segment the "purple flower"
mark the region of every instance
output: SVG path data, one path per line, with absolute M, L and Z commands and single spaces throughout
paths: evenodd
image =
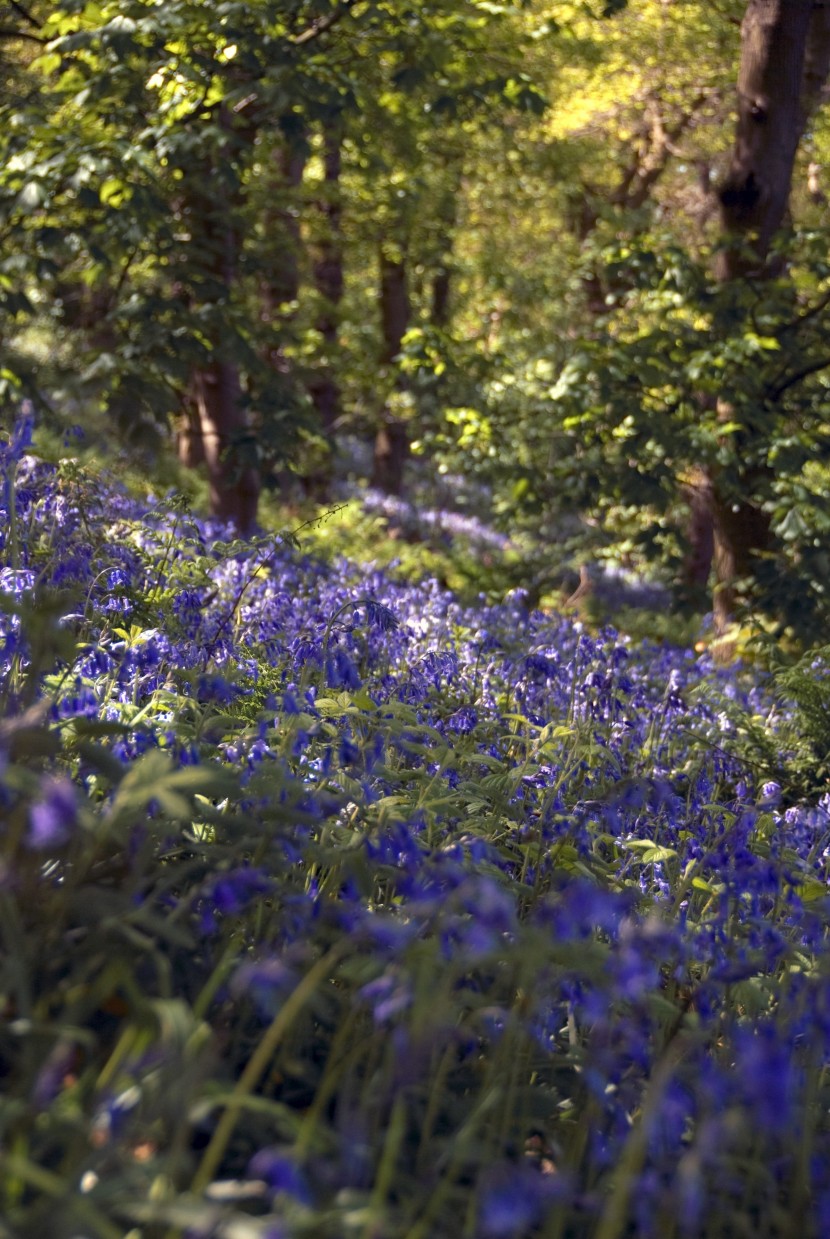
M 66 1078 L 77 1065 L 78 1049 L 74 1042 L 61 1040 L 57 1043 L 51 1051 L 37 1074 L 32 1092 L 32 1102 L 37 1109 L 47 1109 L 63 1089 Z
M 30 401 L 25 401 L 21 407 L 21 413 L 16 422 L 9 450 L 12 460 L 19 460 L 33 441 L 34 419 L 34 411 Z
M 460 734 L 467 734 L 473 731 L 478 721 L 478 715 L 475 709 L 471 706 L 465 706 L 456 711 L 447 721 L 447 726 L 450 730 Z
M 332 655 L 327 656 L 325 666 L 327 683 L 330 688 L 336 688 L 341 687 L 354 690 L 361 689 L 362 681 L 353 662 L 344 649 L 338 647 Z
M 55 776 L 44 781 L 41 787 L 41 796 L 29 809 L 29 832 L 26 844 L 33 849 L 42 850 L 63 845 L 69 838 L 77 819 L 77 805 L 75 788 L 66 776 Z
M 249 1177 L 265 1181 L 274 1194 L 286 1194 L 309 1208 L 313 1202 L 310 1190 L 303 1172 L 294 1159 L 285 1153 L 275 1148 L 265 1148 L 258 1151 L 250 1161 L 247 1172 Z
M 788 1041 L 788 1034 L 771 1022 L 767 1022 L 754 1029 L 741 1028 L 735 1039 L 735 1058 L 736 1084 L 744 1100 L 751 1109 L 753 1126 L 770 1133 L 784 1133 L 789 1125 L 799 1099 L 798 1074 L 793 1061 L 793 1047 Z
M 222 874 L 207 882 L 197 903 L 201 929 L 204 934 L 214 933 L 219 926 L 221 917 L 239 915 L 256 896 L 267 895 L 273 888 L 273 880 L 257 868 L 242 867 Z
M 283 959 L 277 957 L 243 964 L 237 969 L 230 983 L 230 989 L 233 996 L 239 997 L 246 993 L 252 998 L 264 1018 L 271 1019 L 279 1011 L 288 995 L 295 989 L 299 979 L 293 968 Z
M 768 781 L 763 784 L 761 791 L 761 797 L 759 803 L 762 807 L 772 808 L 776 807 L 780 802 L 782 793 L 780 785 L 774 781 Z
M 485 1185 L 480 1204 L 480 1234 L 483 1239 L 520 1239 L 530 1228 L 540 1225 L 548 1208 L 562 1193 L 563 1185 L 556 1174 L 544 1174 L 532 1165 L 504 1163 L 487 1172 Z
M 359 995 L 372 1006 L 374 1019 L 377 1024 L 382 1024 L 408 1008 L 412 1000 L 412 993 L 408 981 L 401 978 L 397 969 L 392 969 L 360 988 Z
M 394 631 L 399 626 L 399 622 L 393 611 L 387 606 L 375 600 L 367 600 L 367 616 L 370 623 L 382 631 Z

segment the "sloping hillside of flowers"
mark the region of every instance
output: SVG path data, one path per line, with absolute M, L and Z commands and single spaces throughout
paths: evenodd
M 39 461 L 24 423 L 3 450 L 0 591 L 0 1235 L 14 1239 L 349 1236 L 359 1239 L 619 1239 L 623 1236 L 822 1236 L 830 1231 L 828 814 L 823 806 L 779 808 L 780 790 L 729 753 L 731 719 L 766 710 L 762 689 L 685 650 L 638 645 L 514 603 L 466 609 L 434 584 L 408 585 L 351 564 L 322 567 L 276 536 L 241 545 L 172 505 L 136 505 L 75 469 Z

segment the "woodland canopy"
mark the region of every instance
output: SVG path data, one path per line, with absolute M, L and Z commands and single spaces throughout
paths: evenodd
M 828 622 L 827 392 L 829 275 L 825 166 L 830 133 L 823 104 L 830 52 L 830 15 L 811 0 L 255 0 L 117 0 L 10 1 L 0 31 L 1 396 L 11 414 L 26 396 L 48 414 L 124 440 L 151 461 L 171 452 L 206 475 L 213 514 L 252 531 L 263 488 L 327 501 L 345 444 L 372 444 L 365 479 L 393 496 L 406 490 L 414 470 L 463 479 L 485 497 L 488 517 L 507 531 L 532 530 L 552 577 L 578 562 L 601 557 L 663 575 L 679 604 L 714 608 L 721 629 L 744 606 L 809 640 Z

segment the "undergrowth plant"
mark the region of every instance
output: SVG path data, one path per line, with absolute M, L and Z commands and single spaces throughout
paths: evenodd
M 276 535 L 242 543 L 174 504 L 142 503 L 35 456 L 21 434 L 3 447 L 7 511 L 0 525 L 0 816 L 0 1234 L 6 1239 L 353 1236 L 357 1239 L 593 1239 L 824 1235 L 830 1222 L 828 863 L 830 816 L 825 800 L 781 806 L 782 789 L 731 740 L 725 709 L 773 724 L 768 684 L 688 650 L 632 641 L 521 604 L 466 606 L 435 583 L 410 584 L 343 561 L 325 565 Z

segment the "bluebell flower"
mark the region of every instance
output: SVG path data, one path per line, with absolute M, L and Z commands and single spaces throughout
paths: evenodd
M 241 867 L 221 874 L 208 880 L 199 897 L 196 905 L 203 934 L 210 934 L 219 928 L 221 916 L 237 916 L 256 898 L 269 894 L 273 889 L 273 879 L 258 868 Z
M 203 609 L 202 593 L 198 590 L 184 589 L 177 592 L 172 603 L 172 611 L 188 635 L 195 638 L 202 621 Z
M 483 1239 L 519 1239 L 542 1222 L 547 1211 L 566 1191 L 565 1185 L 557 1174 L 547 1175 L 529 1164 L 504 1163 L 487 1169 L 479 1207 L 479 1232 Z
M 197 699 L 202 703 L 213 702 L 223 705 L 229 705 L 240 696 L 242 690 L 236 685 L 230 682 L 220 674 L 202 674 L 199 678 L 196 691 Z
M 338 755 L 340 763 L 343 767 L 353 765 L 359 761 L 361 755 L 360 750 L 356 744 L 347 736 L 343 736 L 340 742 Z
M 700 1154 L 696 1148 L 685 1153 L 679 1160 L 673 1186 L 673 1190 L 677 1203 L 677 1213 L 681 1235 L 690 1239 L 699 1235 L 709 1194 Z
M 752 1125 L 769 1133 L 785 1133 L 790 1126 L 794 1112 L 801 1103 L 800 1076 L 793 1058 L 793 1047 L 786 1032 L 771 1021 L 764 1021 L 754 1028 L 740 1028 L 736 1031 L 734 1047 L 734 1082 L 741 1098 L 750 1108 Z
M 774 781 L 767 781 L 762 786 L 759 804 L 766 808 L 774 808 L 780 803 L 782 793 L 780 785 Z
M 353 662 L 344 649 L 339 647 L 327 656 L 325 662 L 326 678 L 329 688 L 344 688 L 354 690 L 361 689 L 362 681 Z
M 371 1007 L 375 1024 L 384 1024 L 403 1012 L 411 1005 L 413 996 L 411 986 L 407 978 L 395 968 L 382 974 L 374 980 L 362 986 L 358 992 L 359 997 Z
M 22 404 L 20 413 L 15 423 L 12 437 L 7 449 L 9 460 L 14 461 L 19 461 L 21 457 L 32 444 L 34 428 L 34 409 L 30 401 L 26 401 Z
M 26 843 L 33 849 L 43 850 L 62 846 L 70 838 L 76 823 L 78 811 L 75 788 L 71 781 L 63 776 L 50 777 L 41 785 L 39 799 L 31 805 L 29 813 L 29 830 Z
M 72 1041 L 60 1040 L 53 1047 L 37 1074 L 31 1096 L 32 1102 L 36 1109 L 42 1110 L 48 1108 L 64 1088 L 66 1079 L 77 1069 L 79 1058 L 78 1046 Z
M 473 731 L 478 722 L 478 714 L 474 707 L 470 706 L 463 706 L 447 719 L 447 728 L 459 734 L 468 734 Z
M 299 977 L 292 959 L 275 957 L 244 963 L 238 967 L 231 980 L 230 989 L 234 997 L 249 996 L 265 1019 L 271 1019 L 281 1008 L 285 1000 L 296 987 Z
M 304 1172 L 297 1162 L 290 1154 L 277 1148 L 266 1148 L 258 1151 L 250 1160 L 247 1171 L 248 1177 L 265 1181 L 275 1195 L 284 1194 L 292 1197 L 301 1204 L 310 1208 L 313 1204 L 313 1199 L 309 1185 Z
M 411 915 L 405 918 L 364 910 L 362 905 L 357 908 L 351 906 L 338 908 L 344 929 L 351 933 L 359 933 L 373 949 L 384 954 L 394 955 L 412 942 L 421 932 L 421 926 L 417 918 Z
M 98 1107 L 92 1121 L 92 1141 L 96 1148 L 105 1145 L 122 1136 L 131 1116 L 136 1112 L 141 1100 L 141 1093 L 138 1087 L 130 1086 L 115 1094 L 108 1094 Z
M 383 632 L 394 631 L 399 625 L 398 619 L 392 610 L 386 605 L 370 598 L 366 603 L 368 621 Z

